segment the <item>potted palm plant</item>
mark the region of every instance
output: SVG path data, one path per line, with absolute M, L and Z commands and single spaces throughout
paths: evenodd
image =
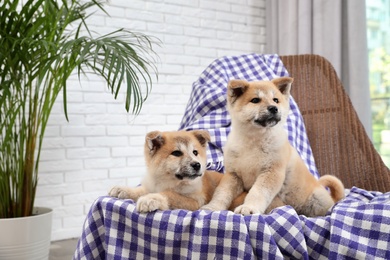
M 126 87 L 126 95 L 125 110 L 138 114 L 151 88 L 152 80 L 151 76 L 157 71 L 154 62 L 155 53 L 152 45 L 158 41 L 146 35 L 121 29 L 102 36 L 92 33 L 88 26 L 88 17 L 93 15 L 92 11 L 101 10 L 106 13 L 103 3 L 97 0 L 78 1 L 74 0 L 3 0 L 0 6 L 0 201 L 0 221 L 26 217 L 34 215 L 34 201 L 38 180 L 40 153 L 46 126 L 53 106 L 59 93 L 63 93 L 63 103 L 66 119 L 67 117 L 67 79 L 74 74 L 80 77 L 89 73 L 101 76 L 116 99 L 121 86 Z

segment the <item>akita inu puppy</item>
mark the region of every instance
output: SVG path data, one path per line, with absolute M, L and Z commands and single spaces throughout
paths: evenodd
M 228 85 L 227 96 L 227 104 L 231 119 L 232 128 L 224 148 L 225 173 L 210 203 L 202 207 L 202 209 L 217 210 L 225 210 L 234 198 L 244 191 L 248 191 L 244 204 L 234 209 L 235 213 L 246 215 L 258 213 L 264 213 L 278 206 L 285 205 L 290 205 L 295 208 L 298 213 L 308 216 L 322 216 L 338 201 L 344 197 L 344 187 L 341 181 L 334 176 L 326 175 L 317 180 L 312 175 L 297 152 L 289 143 L 287 133 L 283 126 L 286 122 L 289 109 L 289 102 L 290 90 L 293 79 L 288 77 L 284 77 L 268 81 L 249 82 L 242 80 L 231 80 Z M 330 194 L 325 188 L 330 188 Z
M 206 150 L 207 144 L 210 140 L 210 136 L 208 132 L 204 130 L 194 130 L 192 131 L 180 131 L 164 132 L 154 131 L 147 134 L 145 139 L 144 152 L 147 169 L 147 173 L 140 186 L 134 188 L 122 186 L 114 186 L 109 193 L 110 196 L 117 197 L 121 199 L 132 199 L 137 202 L 136 207 L 137 211 L 143 213 L 159 210 L 178 209 L 197 210 L 211 199 L 216 187 L 223 176 L 220 172 L 206 171 Z M 244 195 L 243 195 L 233 203 L 232 208 L 243 202 Z

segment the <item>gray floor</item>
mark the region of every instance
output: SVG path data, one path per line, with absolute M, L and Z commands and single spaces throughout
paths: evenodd
M 50 249 L 49 260 L 71 260 L 75 251 L 78 239 L 69 239 L 67 240 L 55 241 L 51 243 Z

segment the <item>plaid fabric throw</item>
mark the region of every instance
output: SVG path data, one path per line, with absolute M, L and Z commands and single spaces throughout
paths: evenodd
M 106 197 L 98 198 L 92 206 L 85 222 L 82 235 L 78 243 L 73 259 L 263 259 L 390 259 L 390 192 L 385 194 L 352 188 L 346 198 L 335 206 L 329 215 L 324 217 L 312 218 L 297 215 L 296 211 L 288 206 L 281 207 L 266 215 L 241 216 L 229 211 L 214 212 L 177 210 L 159 211 L 147 214 L 138 214 L 132 201 Z
M 205 69 L 197 81 L 193 83 L 191 95 L 184 116 L 180 125 L 180 129 L 192 130 L 195 129 L 205 129 L 209 131 L 211 138 L 208 149 L 208 169 L 223 172 L 223 159 L 222 148 L 225 143 L 230 130 L 230 118 L 226 106 L 226 92 L 228 81 L 232 79 L 244 79 L 248 81 L 265 80 L 271 80 L 278 77 L 288 76 L 288 73 L 284 67 L 278 55 L 247 54 L 239 56 L 226 56 L 216 60 Z M 313 175 L 318 178 L 319 176 L 307 136 L 303 120 L 297 105 L 292 96 L 290 99 L 290 112 L 285 127 L 288 133 L 290 143 L 294 146 L 306 164 Z

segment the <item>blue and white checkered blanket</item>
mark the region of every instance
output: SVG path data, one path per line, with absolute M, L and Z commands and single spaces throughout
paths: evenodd
M 286 259 L 390 259 L 390 193 L 370 192 L 353 187 L 347 194 L 346 198 L 338 203 L 324 217 L 310 218 L 299 216 L 293 208 L 285 206 L 276 209 L 267 215 L 240 216 L 230 211 L 209 212 L 201 210 L 195 211 L 177 210 L 159 211 L 147 214 L 138 214 L 133 200 L 123 200 L 107 197 L 99 197 L 91 207 L 84 224 L 83 231 L 74 255 L 74 259 Z M 186 129 L 208 129 L 212 137 L 208 153 L 208 168 L 223 171 L 223 158 L 221 150 L 229 130 L 230 120 L 226 110 L 226 84 L 232 77 L 250 80 L 263 80 L 288 75 L 277 55 L 263 55 L 251 54 L 235 57 L 224 57 L 213 62 L 193 85 L 193 91 L 180 127 Z M 286 127 L 290 141 L 300 154 L 314 176 L 318 176 L 301 115 L 292 97 L 290 103 L 291 110 Z
M 369 192 L 353 187 L 346 198 L 335 206 L 329 215 L 324 217 L 310 218 L 299 216 L 293 208 L 286 206 L 276 209 L 267 215 L 242 216 L 229 211 L 212 212 L 200 210 L 196 211 L 177 210 L 159 211 L 147 214 L 137 214 L 133 200 L 121 200 L 109 197 L 98 198 L 90 209 L 73 259 L 286 259 L 390 259 L 390 193 Z

